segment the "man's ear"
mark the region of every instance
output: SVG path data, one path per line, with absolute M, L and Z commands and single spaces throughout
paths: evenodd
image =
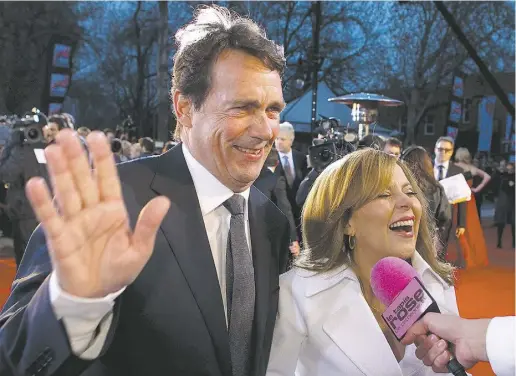
M 191 100 L 176 89 L 173 94 L 173 101 L 174 109 L 176 114 L 177 120 L 182 126 L 189 128 L 192 126 L 191 118 L 193 107 Z

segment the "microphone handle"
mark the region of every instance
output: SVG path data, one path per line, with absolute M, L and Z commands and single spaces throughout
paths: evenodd
M 467 374 L 464 368 L 452 354 L 452 356 L 450 360 L 447 365 L 448 370 L 455 376 L 467 376 Z M 440 310 L 435 300 L 427 310 L 426 313 L 431 312 L 441 314 Z M 453 344 L 452 344 L 448 342 L 448 345 L 450 349 L 454 348 Z
M 447 367 L 450 372 L 451 373 L 455 376 L 467 376 L 467 374 L 463 366 L 458 362 L 456 358 L 452 357 L 450 361 L 448 362 Z

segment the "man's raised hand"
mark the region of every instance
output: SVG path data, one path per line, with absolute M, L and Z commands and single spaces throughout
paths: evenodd
M 87 139 L 87 144 L 95 169 L 91 171 L 86 153 L 78 138 L 72 130 L 64 129 L 57 135 L 57 143 L 49 146 L 45 150 L 47 165 L 55 196 L 54 203 L 44 179 L 34 177 L 26 184 L 26 193 L 46 235 L 47 245 L 54 271 L 57 275 L 60 286 L 65 292 L 78 297 L 91 298 L 102 297 L 117 291 L 133 282 L 139 274 L 152 254 L 157 231 L 170 206 L 169 200 L 162 196 L 152 199 L 141 211 L 134 232 L 130 227 L 128 214 L 123 200 L 120 183 L 113 155 L 106 137 L 101 132 L 92 132 Z

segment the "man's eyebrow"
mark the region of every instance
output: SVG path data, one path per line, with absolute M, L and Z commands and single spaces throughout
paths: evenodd
M 237 99 L 233 100 L 226 101 L 226 105 L 232 107 L 246 107 L 259 108 L 261 105 L 259 101 L 250 99 Z M 274 101 L 268 105 L 268 108 L 273 107 L 277 107 L 281 110 L 282 110 L 286 107 L 286 103 L 283 101 Z

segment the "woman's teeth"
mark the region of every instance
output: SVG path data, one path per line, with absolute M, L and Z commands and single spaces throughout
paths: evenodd
M 404 221 L 399 221 L 394 223 L 389 226 L 390 229 L 393 229 L 401 227 L 413 227 L 414 223 L 414 220 L 408 220 Z

